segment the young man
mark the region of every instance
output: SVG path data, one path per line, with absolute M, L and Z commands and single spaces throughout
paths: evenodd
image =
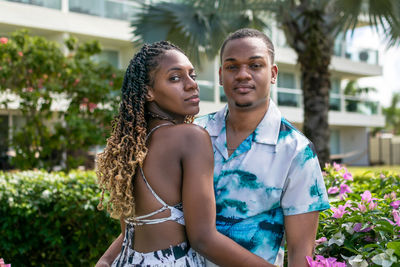
M 285 233 L 288 251 L 288 266 L 307 266 L 306 256 L 312 256 L 317 228 L 319 211 L 329 208 L 326 190 L 316 154 L 310 141 L 281 116 L 280 112 L 270 97 L 270 86 L 276 82 L 278 69 L 274 62 L 274 46 L 265 34 L 253 29 L 240 29 L 227 37 L 220 50 L 221 66 L 219 71 L 220 81 L 228 100 L 227 106 L 221 111 L 199 118 L 196 122 L 209 132 L 213 144 L 215 161 L 214 180 L 217 214 L 217 229 L 252 252 L 262 257 L 271 263 L 283 266 L 283 242 Z

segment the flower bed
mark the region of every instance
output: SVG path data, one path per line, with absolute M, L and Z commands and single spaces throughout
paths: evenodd
M 400 176 L 386 173 L 376 174 L 374 178 L 360 176 L 354 178 L 345 167 L 337 164 L 332 165 L 327 164 L 324 173 L 326 186 L 330 199 L 331 209 L 321 212 L 316 244 L 316 260 L 308 259 L 310 266 L 358 266 L 362 267 L 373 266 L 400 266 L 400 214 L 399 210 L 400 200 Z

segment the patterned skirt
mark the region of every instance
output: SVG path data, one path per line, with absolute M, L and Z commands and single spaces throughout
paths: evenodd
M 187 242 L 184 242 L 178 245 L 169 247 L 169 248 L 147 253 L 138 252 L 132 249 L 132 243 L 134 232 L 134 226 L 127 222 L 124 240 L 122 246 L 122 250 L 111 265 L 113 267 L 135 267 L 139 266 L 152 267 L 201 267 L 205 266 L 205 258 L 191 248 Z

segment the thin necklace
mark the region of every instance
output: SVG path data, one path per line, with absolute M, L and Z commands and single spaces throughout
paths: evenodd
M 150 117 L 154 119 L 164 120 L 174 123 L 172 124 L 177 124 L 177 122 L 173 119 L 169 117 L 158 114 L 148 111 L 147 113 Z

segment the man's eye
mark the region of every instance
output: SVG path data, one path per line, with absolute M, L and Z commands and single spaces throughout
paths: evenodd
M 263 65 L 256 63 L 254 64 L 253 65 L 252 63 L 251 68 L 256 69 L 261 67 Z
M 232 70 L 237 69 L 237 66 L 235 65 L 227 65 L 226 68 L 228 70 Z
M 193 74 L 189 76 L 193 79 L 191 80 L 194 80 L 195 81 L 197 77 L 197 75 L 195 74 Z

